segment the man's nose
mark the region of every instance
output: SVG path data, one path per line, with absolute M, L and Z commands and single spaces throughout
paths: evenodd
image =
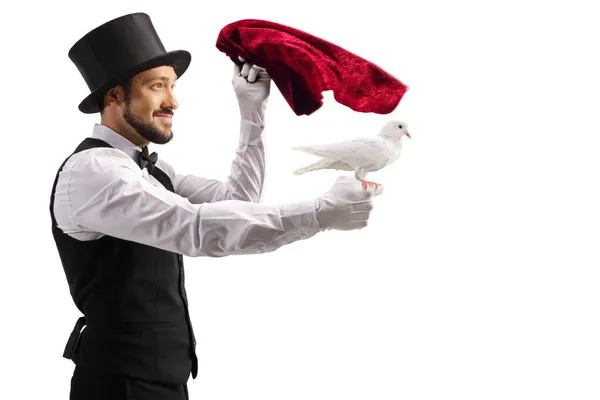
M 169 93 L 167 97 L 163 103 L 164 108 L 174 110 L 178 108 L 178 102 L 176 98 L 176 97 L 172 91 L 169 91 Z

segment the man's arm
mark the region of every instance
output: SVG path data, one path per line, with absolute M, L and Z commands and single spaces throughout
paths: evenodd
M 262 135 L 264 128 L 249 120 L 241 119 L 239 140 L 229 176 L 224 182 L 216 179 L 211 179 L 196 175 L 178 174 L 169 163 L 159 159 L 157 166 L 163 170 L 171 179 L 176 193 L 186 198 L 193 204 L 197 204 L 229 200 L 235 200 L 260 203 L 265 176 L 265 153 Z
M 114 149 L 96 148 L 73 155 L 60 173 L 54 205 L 58 226 L 67 234 L 98 233 L 136 242 L 193 257 L 202 256 L 217 257 L 238 254 L 248 254 L 273 251 L 286 244 L 313 236 L 318 232 L 319 226 L 315 213 L 315 199 L 282 205 L 266 205 L 236 200 L 227 200 L 215 203 L 193 204 L 187 199 L 162 187 L 155 186 L 142 177 L 142 172 L 130 157 Z
M 227 200 L 236 200 L 260 203 L 265 176 L 265 159 L 263 138 L 264 122 L 264 116 L 268 99 L 270 93 L 271 79 L 265 69 L 252 64 L 240 57 L 243 66 L 234 65 L 234 71 L 232 83 L 238 102 L 241 120 L 238 145 L 229 176 L 225 182 L 213 179 L 208 179 L 198 176 L 177 174 L 169 164 L 163 163 L 163 168 L 170 177 L 176 192 L 194 204 Z

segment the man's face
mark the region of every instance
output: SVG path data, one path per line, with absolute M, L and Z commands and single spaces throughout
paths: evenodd
M 173 90 L 177 77 L 172 66 L 163 66 L 145 71 L 133 77 L 131 86 L 130 97 L 125 99 L 125 105 L 123 116 L 126 122 L 131 126 L 143 137 L 150 142 L 160 144 L 168 143 L 173 138 L 172 125 L 173 110 L 177 109 L 178 105 Z

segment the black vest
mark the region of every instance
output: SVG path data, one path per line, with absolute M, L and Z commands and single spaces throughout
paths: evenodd
M 65 234 L 57 227 L 53 210 L 54 194 L 59 174 L 68 159 L 59 168 L 52 190 L 50 206 L 53 234 L 74 303 L 84 316 L 79 319 L 68 342 L 63 355 L 79 366 L 92 369 L 101 373 L 116 373 L 148 380 L 179 384 L 186 383 L 191 372 L 194 379 L 197 374 L 196 342 L 189 315 L 184 278 L 183 259 L 181 255 L 145 245 L 108 236 L 104 236 L 98 240 L 80 241 Z M 95 147 L 112 147 L 103 141 L 87 137 L 72 154 Z M 169 190 L 173 191 L 172 183 L 166 174 L 156 167 L 152 175 Z

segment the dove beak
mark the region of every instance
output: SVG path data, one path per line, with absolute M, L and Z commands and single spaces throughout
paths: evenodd
M 411 135 L 407 132 L 406 131 L 406 136 L 409 138 L 411 138 Z

